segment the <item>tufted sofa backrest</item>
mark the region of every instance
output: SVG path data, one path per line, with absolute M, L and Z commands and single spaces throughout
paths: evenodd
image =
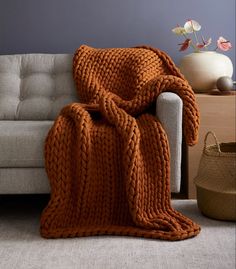
M 0 120 L 54 120 L 60 111 L 66 104 L 79 101 L 77 95 L 75 86 L 72 75 L 72 55 L 68 54 L 24 54 L 20 55 L 0 55 Z

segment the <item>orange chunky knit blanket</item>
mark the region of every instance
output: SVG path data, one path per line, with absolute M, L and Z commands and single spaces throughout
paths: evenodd
M 86 46 L 81 46 L 75 53 L 73 63 L 74 76 L 81 102 L 68 105 L 61 112 L 48 134 L 45 145 L 45 161 L 46 169 L 51 185 L 51 198 L 41 217 L 41 236 L 48 238 L 53 238 L 111 234 L 118 235 L 127 235 L 170 240 L 180 240 L 195 236 L 199 233 L 200 227 L 188 218 L 172 208 L 170 202 L 170 164 L 169 147 L 167 137 L 158 119 L 148 112 L 150 107 L 162 91 L 173 91 L 183 99 L 183 112 L 184 132 L 186 140 L 189 145 L 194 145 L 197 140 L 199 116 L 192 89 L 171 60 L 165 53 L 157 49 L 146 47 L 107 49 L 96 49 Z

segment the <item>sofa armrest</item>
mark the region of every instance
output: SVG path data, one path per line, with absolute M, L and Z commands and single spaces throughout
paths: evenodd
M 171 163 L 170 165 L 171 169 L 170 173 L 171 175 L 170 184 L 171 188 L 171 192 L 176 193 L 180 193 L 181 181 L 181 168 L 182 146 L 182 116 L 183 104 L 181 98 L 177 95 L 173 93 L 169 92 L 164 92 L 159 95 L 156 102 L 156 115 L 160 121 L 167 134 L 169 142 L 170 148 L 170 153 Z

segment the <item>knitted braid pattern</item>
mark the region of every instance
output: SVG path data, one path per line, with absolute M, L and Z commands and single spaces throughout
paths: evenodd
M 76 52 L 74 56 L 74 78 L 76 82 L 79 95 L 82 103 L 98 103 L 102 96 L 108 92 L 114 93 L 113 100 L 117 103 L 119 107 L 125 110 L 129 114 L 134 116 L 141 113 L 154 102 L 159 94 L 166 91 L 173 92 L 180 96 L 183 102 L 183 117 L 185 138 L 188 145 L 193 145 L 197 143 L 198 138 L 199 114 L 193 90 L 168 55 L 161 50 L 145 46 L 133 48 L 97 49 L 86 46 L 81 46 Z
M 189 144 L 194 144 L 197 138 L 198 112 L 193 94 L 191 89 L 168 56 L 157 50 L 147 47 L 127 49 L 102 49 L 98 50 L 83 46 L 76 53 L 74 59 L 74 75 L 83 104 L 75 103 L 66 106 L 61 112 L 48 134 L 45 145 L 45 165 L 51 186 L 51 198 L 41 217 L 41 235 L 46 238 L 55 238 L 111 234 L 116 235 L 127 235 L 168 240 L 179 240 L 193 237 L 199 233 L 200 227 L 191 220 L 172 208 L 170 202 L 170 165 L 169 146 L 166 134 L 157 118 L 145 111 L 155 99 L 160 92 L 172 89 L 182 97 L 184 105 L 184 114 L 185 134 Z

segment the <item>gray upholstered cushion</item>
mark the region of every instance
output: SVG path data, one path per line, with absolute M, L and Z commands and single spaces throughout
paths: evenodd
M 167 134 L 169 142 L 171 156 L 170 157 L 171 161 L 170 165 L 171 165 L 170 173 L 171 177 L 171 188 L 172 192 L 176 192 L 176 193 L 180 192 L 181 180 L 181 167 L 182 145 L 182 117 L 183 103 L 179 96 L 173 93 L 169 92 L 165 92 L 160 94 L 156 102 L 156 115 L 161 122 Z
M 26 54 L 24 55 L 4 55 L 0 56 L 0 120 L 50 120 L 54 119 L 61 109 L 62 107 L 71 102 L 78 101 L 75 88 L 74 82 L 72 78 L 72 55 L 66 54 Z
M 53 123 L 52 121 L 0 121 L 0 167 L 44 167 L 44 155 L 43 157 L 44 143 L 45 139 L 48 132 Z
M 49 180 L 47 176 L 46 172 L 44 168 L 32 168 L 22 167 L 20 168 L 0 168 L 0 194 L 27 194 L 46 193 L 50 193 L 51 188 L 50 187 Z

